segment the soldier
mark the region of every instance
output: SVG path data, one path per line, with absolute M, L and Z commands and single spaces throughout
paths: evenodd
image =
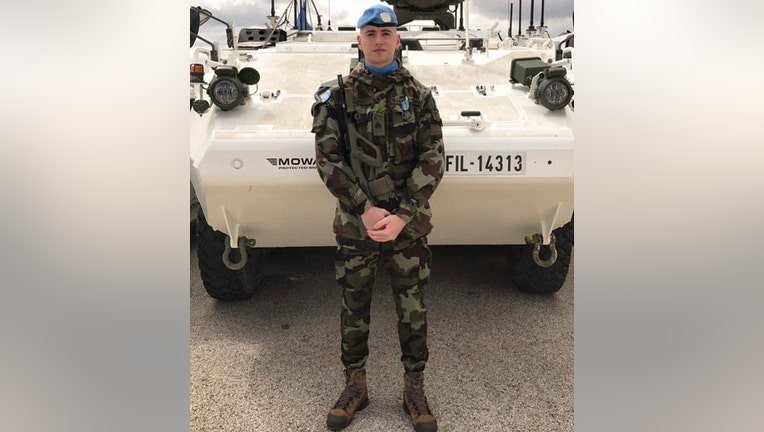
M 346 387 L 327 417 L 327 426 L 333 430 L 342 429 L 350 423 L 355 412 L 368 405 L 365 364 L 367 360 L 371 299 L 377 264 L 381 262 L 390 277 L 398 318 L 398 330 L 404 370 L 403 406 L 417 432 L 437 431 L 437 423 L 424 395 L 423 372 L 428 357 L 426 309 L 422 298 L 429 279 L 431 255 L 426 236 L 432 230 L 429 200 L 442 178 L 444 171 L 444 154 L 441 119 L 431 92 L 411 75 L 394 56 L 400 45 L 395 12 L 385 5 L 375 5 L 364 11 L 357 24 L 360 32 L 356 39 L 363 58 L 344 80 L 341 76 L 334 85 L 319 88 L 312 111 L 318 173 L 328 189 L 338 199 L 333 227 L 338 247 L 335 256 L 336 278 L 342 289 L 341 332 L 341 360 L 345 369 Z

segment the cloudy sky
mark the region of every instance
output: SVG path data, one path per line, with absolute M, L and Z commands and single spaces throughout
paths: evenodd
M 236 29 L 247 27 L 260 27 L 264 25 L 271 10 L 271 0 L 191 0 L 190 6 L 200 6 L 211 11 L 218 18 L 233 23 Z M 518 17 L 519 0 L 470 0 L 470 16 L 471 28 L 487 29 L 497 23 L 503 37 L 507 34 L 509 13 L 508 1 L 514 3 L 512 34 L 516 35 L 518 31 L 517 21 Z M 322 23 L 325 27 L 331 18 L 332 29 L 338 26 L 354 26 L 363 9 L 380 2 L 380 0 L 312 0 L 321 15 Z M 545 5 L 544 23 L 553 37 L 568 30 L 573 30 L 573 0 L 546 0 Z M 201 35 L 216 41 L 223 41 L 225 37 L 221 25 L 211 20 L 202 27 Z M 527 29 L 529 22 L 531 0 L 523 0 L 522 23 L 523 30 Z M 292 2 L 291 0 L 275 0 L 274 6 L 276 16 L 281 16 Z M 536 0 L 534 10 L 534 25 L 538 26 L 540 21 L 541 0 Z M 287 17 L 290 23 L 295 19 L 291 9 Z M 318 22 L 313 13 L 313 25 Z

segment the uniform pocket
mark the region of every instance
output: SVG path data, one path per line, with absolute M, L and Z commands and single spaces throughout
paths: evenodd
M 391 138 L 395 154 L 394 160 L 398 163 L 409 161 L 417 157 L 417 155 L 414 141 L 416 136 L 417 117 L 415 113 L 414 104 L 409 101 L 408 109 L 404 110 L 400 105 L 396 105 L 391 109 L 392 123 Z
M 321 102 L 315 102 L 311 109 L 311 113 L 313 117 L 313 121 L 312 126 L 311 133 L 320 133 L 325 128 L 328 114 L 328 110 L 325 105 Z

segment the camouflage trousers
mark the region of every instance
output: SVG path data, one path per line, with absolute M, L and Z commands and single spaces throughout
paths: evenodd
M 339 240 L 335 258 L 336 277 L 342 291 L 341 330 L 341 359 L 346 369 L 364 368 L 369 353 L 368 344 L 371 300 L 377 265 L 381 261 L 390 278 L 398 319 L 398 333 L 401 350 L 401 361 L 406 371 L 423 371 L 429 354 L 426 342 L 427 332 L 426 309 L 423 300 L 423 291 L 429 280 L 431 255 L 425 236 L 415 240 L 397 240 L 392 242 L 378 243 L 372 240 L 354 241 L 345 239 Z

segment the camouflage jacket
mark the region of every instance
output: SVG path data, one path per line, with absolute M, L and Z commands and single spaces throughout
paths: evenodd
M 336 236 L 357 240 L 368 238 L 359 216 L 367 209 L 375 205 L 401 217 L 407 223 L 397 239 L 415 239 L 429 234 L 432 229 L 429 200 L 444 175 L 444 153 L 441 118 L 430 90 L 418 81 L 402 66 L 388 76 L 370 75 L 361 61 L 343 81 L 345 86 L 353 88 L 353 115 L 358 133 L 373 142 L 382 154 L 383 164 L 379 168 L 363 165 L 366 180 L 371 181 L 389 175 L 395 191 L 371 198 L 362 189 L 349 161 L 348 151 L 341 140 L 340 128 L 345 122 L 345 114 L 341 109 L 338 83 L 333 84 L 329 98 L 322 102 L 316 102 L 312 109 L 317 171 L 329 190 L 338 200 L 333 227 Z M 367 154 L 375 154 L 366 150 Z

